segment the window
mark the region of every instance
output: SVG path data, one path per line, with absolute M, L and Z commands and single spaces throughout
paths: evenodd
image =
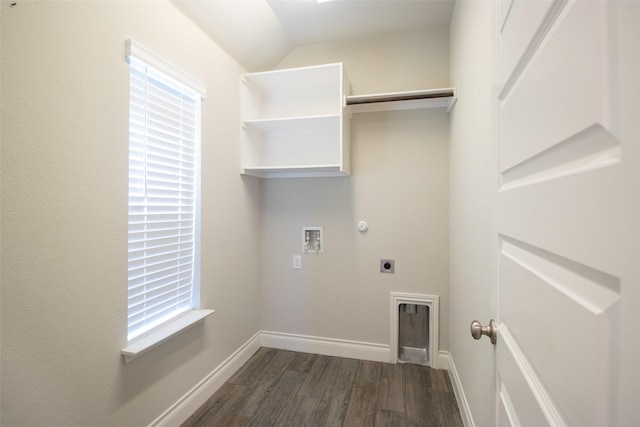
M 175 79 L 180 72 L 134 42 L 128 41 L 130 72 L 128 229 L 128 336 L 129 342 L 199 307 L 199 189 L 201 100 L 205 91 L 195 89 L 188 84 L 190 77 Z

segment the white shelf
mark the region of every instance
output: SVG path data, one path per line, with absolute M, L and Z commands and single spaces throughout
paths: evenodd
M 269 92 L 278 93 L 294 91 L 303 91 L 304 94 L 314 89 L 309 86 L 310 81 L 320 84 L 333 84 L 335 76 L 336 69 L 342 67 L 342 63 L 334 63 L 315 66 L 311 66 L 252 73 L 243 75 L 243 83 L 257 87 L 264 91 Z
M 335 164 L 333 165 L 309 165 L 287 166 L 253 167 L 244 168 L 244 174 L 260 178 L 271 178 L 316 177 L 338 177 L 347 175 L 342 170 L 340 165 Z
M 341 115 L 322 115 L 320 116 L 315 116 L 293 117 L 269 119 L 248 120 L 243 123 L 246 128 L 256 129 L 269 132 L 282 131 L 299 131 L 319 129 L 326 129 L 335 126 L 339 126 Z
M 456 100 L 454 88 L 432 89 L 350 96 L 350 87 L 341 63 L 245 74 L 241 80 L 241 110 L 242 114 L 241 147 L 241 174 L 262 178 L 344 176 L 350 174 L 350 113 L 432 108 L 442 108 L 451 109 Z
M 441 89 L 431 89 L 361 95 L 346 96 L 345 100 L 347 107 L 351 113 L 360 113 L 386 111 L 393 111 L 413 109 L 446 108 L 449 112 L 455 103 L 455 88 L 443 88 Z
M 242 119 L 241 142 L 242 174 L 258 177 L 344 176 L 349 174 L 349 115 L 345 114 L 344 97 L 349 94 L 350 88 L 341 63 L 246 74 L 241 79 L 241 107 Z

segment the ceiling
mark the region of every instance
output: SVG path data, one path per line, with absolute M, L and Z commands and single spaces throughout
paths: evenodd
M 249 71 L 271 70 L 295 47 L 307 44 L 333 41 L 379 34 L 448 25 L 455 0 L 334 0 L 330 1 L 306 0 L 172 0 L 176 7 L 199 26 L 229 54 Z

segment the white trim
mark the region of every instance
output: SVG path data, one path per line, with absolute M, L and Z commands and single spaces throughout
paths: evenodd
M 188 73 L 173 65 L 168 61 L 140 44 L 132 39 L 126 39 L 126 59 L 132 56 L 161 71 L 182 83 L 200 94 L 203 98 L 206 97 L 206 85 L 199 80 Z
M 441 366 L 446 368 L 448 370 L 452 385 L 463 423 L 464 427 L 475 427 L 475 423 L 473 419 L 472 414 L 457 371 L 453 358 L 449 352 L 441 351 L 439 355 Z
M 439 296 L 419 294 L 415 294 L 395 292 L 390 292 L 390 357 L 387 361 L 394 364 L 398 363 L 397 355 L 398 343 L 398 312 L 400 304 L 412 304 L 425 305 L 429 307 L 429 363 L 426 365 L 435 369 L 439 369 Z
M 185 314 L 152 332 L 134 341 L 134 343 L 121 350 L 125 363 L 131 362 L 153 348 L 162 343 L 177 335 L 196 324 L 214 312 L 214 310 L 190 310 Z
M 517 342 L 513 337 L 504 323 L 501 323 L 498 327 L 498 334 L 505 350 L 509 352 L 516 364 L 545 417 L 551 426 L 563 427 L 569 425 L 556 405 L 551 395 L 526 357 Z
M 183 423 L 194 413 L 236 372 L 260 349 L 260 332 L 258 332 L 189 391 L 148 426 L 153 427 L 160 426 L 177 427 Z
M 381 362 L 389 362 L 390 349 L 388 345 L 347 340 L 283 333 L 268 331 L 262 331 L 260 341 L 262 346 L 278 349 L 334 356 Z
M 510 426 L 515 427 L 519 427 L 522 425 L 518 417 L 513 404 L 506 388 L 503 383 L 500 388 L 499 397 L 499 404 L 501 404 L 503 410 L 507 417 Z
M 438 354 L 438 369 L 447 370 L 445 371 L 450 371 L 450 355 L 447 351 L 441 350 L 440 350 Z

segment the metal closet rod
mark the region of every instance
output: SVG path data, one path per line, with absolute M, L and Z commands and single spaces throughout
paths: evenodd
M 364 95 L 346 96 L 346 105 L 353 105 L 374 103 L 415 100 L 437 98 L 450 97 L 454 97 L 454 91 L 451 89 L 444 89 L 440 90 L 431 90 L 406 92 L 390 93 L 374 95 Z

